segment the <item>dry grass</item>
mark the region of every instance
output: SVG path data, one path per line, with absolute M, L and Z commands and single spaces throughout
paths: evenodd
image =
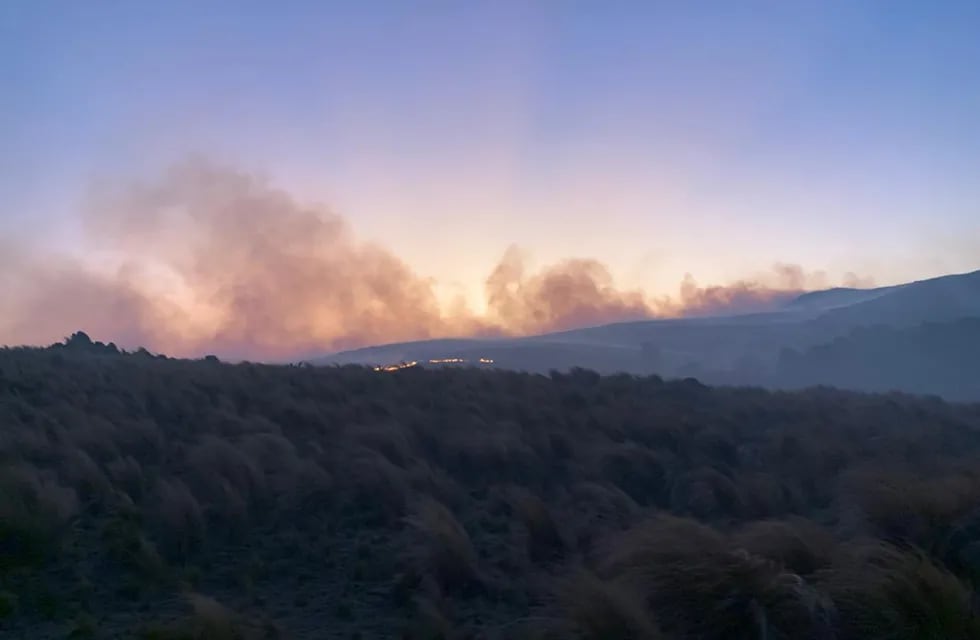
M 192 592 L 185 595 L 186 606 L 191 610 L 179 620 L 165 624 L 148 626 L 137 633 L 145 640 L 272 640 L 281 637 L 274 627 L 263 627 L 249 621 L 213 598 L 199 593 Z
M 32 566 L 42 563 L 48 554 L 55 552 L 68 522 L 79 510 L 77 495 L 74 489 L 60 485 L 50 473 L 44 473 L 29 465 L 18 464 L 0 469 L 0 574 L 21 566 Z
M 626 586 L 612 581 L 602 580 L 590 573 L 580 572 L 567 580 L 561 589 L 561 601 L 567 617 L 576 631 L 587 640 L 604 640 L 614 638 L 625 640 L 659 640 L 664 637 L 651 618 L 650 613 L 642 599 L 632 590 Z
M 48 638 L 71 620 L 98 620 L 98 633 L 125 638 L 135 619 L 166 619 L 183 584 L 226 604 L 223 608 L 204 598 L 174 632 L 221 637 L 256 631 L 248 621 L 271 616 L 301 637 L 388 637 L 404 628 L 417 637 L 520 638 L 541 622 L 543 637 L 858 640 L 977 637 L 974 606 L 980 570 L 980 483 L 973 469 L 980 454 L 980 408 L 894 395 L 870 396 L 819 389 L 796 393 L 706 388 L 693 382 L 574 373 L 544 376 L 470 370 L 406 371 L 387 376 L 356 367 L 327 369 L 190 362 L 137 356 L 78 354 L 0 349 L 0 636 Z
M 407 518 L 406 522 L 421 534 L 423 551 L 419 568 L 422 573 L 433 576 L 442 588 L 463 593 L 469 593 L 480 587 L 483 582 L 471 540 L 466 530 L 448 508 L 431 498 L 425 498 L 417 505 L 412 515 Z
M 980 614 L 976 602 L 977 594 L 955 576 L 939 566 L 920 551 L 900 549 L 884 543 L 866 543 L 842 550 L 833 569 L 827 576 L 827 588 L 840 611 L 844 636 L 872 640 L 966 640 L 980 637 Z
M 772 560 L 790 572 L 805 576 L 813 574 L 831 564 L 836 541 L 831 531 L 813 522 L 800 518 L 794 518 L 787 520 L 768 520 L 752 522 L 741 528 L 733 535 L 732 541 L 735 546 L 746 550 L 751 554 Z
M 721 534 L 697 522 L 664 515 L 632 530 L 615 543 L 602 569 L 602 576 L 630 586 L 656 614 L 661 628 L 669 634 L 707 639 L 752 638 L 766 635 L 811 637 L 829 633 L 832 620 L 831 605 L 798 575 L 787 573 L 776 563 L 737 548 Z
M 456 637 L 456 629 L 444 612 L 440 608 L 439 604 L 430 597 L 421 596 L 414 599 L 414 612 L 411 619 L 402 633 L 403 640 L 450 640 Z
M 168 546 L 167 552 L 179 557 L 185 557 L 202 544 L 205 538 L 206 530 L 203 511 L 194 495 L 186 485 L 178 479 L 168 481 L 161 479 L 157 484 L 154 492 L 156 507 L 151 513 L 158 527 L 166 533 L 162 538 Z
M 973 474 L 946 475 L 928 479 L 906 472 L 874 473 L 874 472 L 856 473 L 848 479 L 853 486 L 858 505 L 874 534 L 886 540 L 898 543 L 908 543 L 932 550 L 941 541 L 936 537 L 945 533 L 954 522 L 980 505 L 980 478 Z
M 549 508 L 539 496 L 519 487 L 513 487 L 508 492 L 508 501 L 514 511 L 524 525 L 527 536 L 526 546 L 528 555 L 532 562 L 541 562 L 552 561 L 560 558 L 565 554 L 567 543 Z

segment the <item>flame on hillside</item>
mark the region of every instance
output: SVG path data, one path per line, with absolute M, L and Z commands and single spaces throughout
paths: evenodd
M 479 365 L 487 365 L 494 364 L 494 359 L 481 357 L 481 358 L 471 360 L 466 358 L 451 357 L 449 358 L 440 358 L 428 359 L 425 364 L 445 365 L 450 364 Z M 379 372 L 392 372 L 417 367 L 424 363 L 415 360 L 394 364 L 374 366 L 373 370 Z

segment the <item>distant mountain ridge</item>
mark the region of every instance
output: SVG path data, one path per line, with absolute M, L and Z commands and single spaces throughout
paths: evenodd
M 980 270 L 968 273 L 945 276 L 872 291 L 881 293 L 829 311 L 836 320 L 844 320 L 856 326 L 879 323 L 900 326 L 906 326 L 926 322 L 950 321 L 965 317 L 980 316 Z
M 969 318 L 980 318 L 980 270 L 871 289 L 835 288 L 801 294 L 771 311 L 737 315 L 631 321 L 519 338 L 479 339 L 443 339 L 374 346 L 312 359 L 313 364 L 359 364 L 382 365 L 414 360 L 425 366 L 432 360 L 459 358 L 468 364 L 483 359 L 494 361 L 491 366 L 539 372 L 582 367 L 608 373 L 658 374 L 668 376 L 694 376 L 710 381 L 778 386 L 781 358 L 787 350 L 803 354 L 810 350 L 850 336 L 857 329 L 879 326 L 900 329 L 930 324 L 928 331 L 942 331 L 941 325 Z M 957 325 L 957 336 L 970 336 L 977 325 Z M 811 381 L 806 372 L 794 371 L 797 379 Z M 941 361 L 930 365 L 948 377 Z M 873 361 L 861 370 L 874 371 Z M 823 373 L 833 378 L 831 369 L 824 367 Z M 834 380 L 822 380 L 818 382 L 834 385 Z M 891 367 L 899 360 L 889 360 Z
M 827 310 L 875 299 L 905 285 L 868 289 L 846 288 L 840 287 L 804 293 L 795 298 L 785 305 L 786 310 Z

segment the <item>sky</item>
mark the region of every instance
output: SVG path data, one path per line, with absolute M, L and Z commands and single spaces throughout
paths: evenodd
M 287 213 L 311 209 L 342 218 L 355 242 L 380 246 L 433 292 L 438 319 L 449 305 L 464 304 L 478 317 L 493 306 L 487 280 L 520 251 L 527 274 L 542 273 L 571 259 L 595 260 L 614 292 L 676 298 L 686 276 L 703 286 L 750 282 L 786 289 L 778 270 L 790 264 L 807 274 L 802 288 L 843 283 L 884 284 L 980 268 L 980 37 L 980 3 L 877 1 L 724 2 L 528 1 L 279 2 L 174 0 L 166 2 L 10 0 L 0 7 L 0 248 L 23 254 L 5 277 L 34 283 L 25 262 L 73 259 L 45 283 L 90 268 L 109 253 L 129 264 L 152 254 L 176 282 L 191 272 L 175 262 L 179 238 L 164 252 L 117 231 L 109 248 L 92 229 L 93 208 L 110 206 L 98 194 L 149 184 L 187 196 L 188 189 L 174 185 L 173 167 L 223 167 L 224 177 L 248 175 L 248 188 L 288 193 Z M 71 308 L 43 306 L 49 313 L 86 320 L 84 296 Z M 0 323 L 0 343 L 47 336 L 13 329 Z M 464 332 L 438 323 L 423 334 Z M 130 199 L 128 217 L 150 216 Z M 7 314 L 24 315 L 40 307 L 22 304 Z M 331 343 L 333 333 L 316 330 L 316 339 Z M 146 298 L 146 264 L 137 287 Z M 381 326 L 364 341 L 387 338 Z M 152 333 L 133 329 L 133 339 L 153 338 Z M 524 332 L 551 327 L 518 323 Z M 190 196 L 170 205 L 189 208 Z

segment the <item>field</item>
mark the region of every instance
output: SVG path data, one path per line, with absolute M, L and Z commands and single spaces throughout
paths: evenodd
M 143 352 L 127 354 L 77 336 L 62 347 L 0 350 L 0 637 L 11 638 L 229 639 L 234 638 L 525 638 L 962 640 L 980 638 L 980 406 L 895 394 L 866 395 L 819 388 L 798 392 L 706 387 L 692 379 L 668 381 L 656 377 L 602 376 L 583 370 L 541 375 L 454 368 L 378 372 L 360 367 L 277 366 L 168 359 Z

